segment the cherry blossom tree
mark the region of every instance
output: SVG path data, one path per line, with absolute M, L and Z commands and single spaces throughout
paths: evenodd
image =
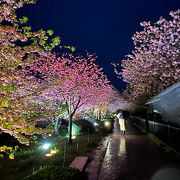
M 32 32 L 30 26 L 23 25 L 28 21 L 27 17 L 18 18 L 16 14 L 16 9 L 21 8 L 25 4 L 35 3 L 35 0 L 23 0 L 19 1 L 13 0 L 1 0 L 0 5 L 0 130 L 11 135 L 16 138 L 20 143 L 24 143 L 26 144 L 30 142 L 29 137 L 34 138 L 33 134 L 45 133 L 45 131 L 41 129 L 35 127 L 36 123 L 36 119 L 30 121 L 30 119 L 34 114 L 34 110 L 27 109 L 27 105 L 25 101 L 25 97 L 29 94 L 32 94 L 38 86 L 36 86 L 36 82 L 26 76 L 24 72 L 28 66 L 35 58 L 41 57 L 48 57 L 52 49 L 60 43 L 60 37 L 51 38 L 50 43 L 47 43 L 49 36 L 53 34 L 53 30 L 43 31 L 42 29 L 36 32 Z M 6 148 L 0 148 L 0 151 L 4 151 Z M 31 89 L 31 87 L 35 89 Z
M 35 61 L 31 66 L 31 70 L 38 72 L 40 75 L 41 79 L 39 79 L 39 83 L 43 86 L 48 86 L 49 88 L 41 94 L 45 97 L 50 97 L 54 100 L 58 100 L 63 102 L 68 108 L 66 109 L 68 116 L 69 125 L 68 132 L 69 135 L 68 142 L 71 143 L 72 125 L 72 119 L 75 113 L 82 108 L 94 104 L 103 103 L 101 102 L 107 101 L 107 93 L 111 87 L 107 78 L 103 73 L 101 68 L 97 68 L 99 67 L 94 62 L 96 58 L 94 55 L 87 54 L 87 58 L 80 56 L 76 57 L 71 54 L 63 54 L 62 56 L 57 58 L 55 54 L 49 58 L 44 58 L 40 60 Z
M 49 127 L 54 127 L 55 134 L 58 135 L 59 135 L 59 130 L 58 128 L 59 124 L 59 120 L 60 118 L 67 119 L 67 114 L 65 110 L 67 109 L 67 105 L 64 104 L 63 101 L 56 99 L 53 98 L 44 94 L 46 90 L 47 89 L 41 88 L 39 88 L 38 91 L 40 93 L 34 93 L 26 97 L 26 101 L 27 107 L 28 109 L 32 108 L 31 109 L 30 111 L 34 111 L 36 115 L 37 121 L 38 123 L 46 125 L 49 124 Z M 49 89 L 49 86 L 48 87 Z
M 127 109 L 131 107 L 131 103 L 127 100 L 127 98 L 124 93 L 121 93 L 114 88 L 112 88 L 109 98 L 108 106 L 108 110 L 111 112 L 115 112 L 120 109 L 123 110 Z
M 95 119 L 101 120 L 101 118 L 106 116 L 108 112 L 108 106 L 107 102 L 102 102 L 104 103 L 101 103 L 93 105 L 87 107 L 82 109 L 81 112 L 81 118 L 86 117 L 90 118 L 92 123 Z
M 132 52 L 132 54 L 127 55 L 127 59 L 122 61 L 122 72 L 118 72 L 115 66 L 115 71 L 118 75 L 122 76 L 124 81 L 129 84 L 130 98 L 132 100 L 136 100 L 144 102 L 156 95 L 161 91 L 180 80 L 180 17 L 180 10 L 170 12 L 171 19 L 167 20 L 162 17 L 155 23 L 153 24 L 149 22 L 142 22 L 141 25 L 144 29 L 140 32 L 136 32 L 132 38 L 134 42 L 135 48 Z

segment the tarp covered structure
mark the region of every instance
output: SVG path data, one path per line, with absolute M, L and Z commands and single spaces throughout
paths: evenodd
M 166 90 L 159 94 L 149 102 L 145 104 L 149 104 L 153 105 L 154 110 L 163 116 L 163 119 L 166 121 L 168 121 L 174 124 L 178 124 L 180 127 L 180 81 L 172 86 L 166 89 Z

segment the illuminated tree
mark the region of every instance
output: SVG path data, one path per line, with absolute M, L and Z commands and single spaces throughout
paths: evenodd
M 119 109 L 123 110 L 128 109 L 131 105 L 130 101 L 129 103 L 127 97 L 126 95 L 125 97 L 125 91 L 122 93 L 118 92 L 114 87 L 111 91 L 109 98 L 108 107 L 108 109 L 110 112 L 114 112 L 118 110 Z
M 41 30 L 37 32 L 32 32 L 30 26 L 24 26 L 28 19 L 25 17 L 18 19 L 16 13 L 16 9 L 21 7 L 25 4 L 35 3 L 35 0 L 23 0 L 19 1 L 11 0 L 1 0 L 0 5 L 0 130 L 4 132 L 9 134 L 17 139 L 21 143 L 28 144 L 30 141 L 28 137 L 35 138 L 34 134 L 38 134 L 45 133 L 46 131 L 35 127 L 36 123 L 36 118 L 33 119 L 32 117 L 36 116 L 35 112 L 32 108 L 27 108 L 27 104 L 25 98 L 29 95 L 34 93 L 38 87 L 36 81 L 34 81 L 29 77 L 27 77 L 25 73 L 26 69 L 31 62 L 36 58 L 41 57 L 48 57 L 52 48 L 53 48 L 60 43 L 60 38 L 58 37 L 52 39 L 48 45 L 47 41 L 50 35 L 54 34 L 52 30 L 45 31 Z M 0 148 L 0 151 L 4 151 L 5 148 Z
M 71 142 L 72 126 L 72 119 L 77 110 L 84 107 L 88 106 L 92 104 L 103 103 L 101 102 L 107 101 L 107 94 L 111 87 L 107 84 L 109 83 L 106 77 L 94 62 L 96 58 L 93 55 L 87 54 L 87 59 L 80 56 L 75 57 L 71 54 L 64 54 L 60 57 L 56 58 L 55 54 L 49 58 L 44 58 L 40 60 L 35 61 L 31 66 L 31 70 L 35 71 L 40 73 L 40 78 L 39 83 L 43 86 L 48 86 L 49 88 L 41 94 L 45 97 L 49 97 L 55 100 L 61 101 L 68 107 L 66 110 L 68 115 L 69 127 L 69 136 L 68 141 Z
M 118 72 L 115 68 L 115 72 L 123 77 L 123 81 L 128 83 L 132 101 L 133 100 L 140 100 L 144 102 L 156 95 L 161 91 L 180 80 L 180 28 L 180 10 L 169 12 L 172 19 L 168 21 L 162 17 L 153 25 L 149 22 L 142 22 L 141 25 L 144 29 L 140 32 L 136 32 L 133 37 L 134 42 L 135 46 L 135 50 L 131 54 L 127 56 L 129 58 L 122 62 L 122 72 Z
M 37 117 L 37 121 L 41 124 L 49 124 L 51 128 L 53 125 L 56 135 L 59 135 L 59 120 L 60 118 L 67 119 L 68 116 L 66 112 L 67 106 L 62 102 L 64 101 L 60 101 L 49 96 L 42 94 L 47 90 L 43 88 L 39 88 L 38 91 L 40 93 L 34 94 L 33 94 L 30 96 L 26 97 L 27 107 L 29 110 L 31 107 L 31 111 L 33 111 L 36 113 Z

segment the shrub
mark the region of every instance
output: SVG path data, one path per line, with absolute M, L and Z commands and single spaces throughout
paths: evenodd
M 93 133 L 94 131 L 94 127 L 92 123 L 88 121 L 83 119 L 80 119 L 73 122 L 73 123 L 78 126 L 80 127 L 80 133 L 88 133 L 88 129 L 89 129 L 89 133 Z
M 64 125 L 61 125 L 59 128 L 59 134 L 60 136 L 64 136 L 67 135 L 68 131 L 68 127 Z
M 34 172 L 30 175 L 25 177 L 24 180 L 85 180 L 86 178 L 85 174 L 81 172 L 77 169 L 69 168 L 71 167 L 54 166 L 46 166 L 39 169 L 39 170 Z

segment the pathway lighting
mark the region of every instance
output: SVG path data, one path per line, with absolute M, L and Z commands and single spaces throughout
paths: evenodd
M 49 143 L 45 143 L 43 146 L 43 150 L 44 148 L 45 150 L 49 148 L 50 146 L 50 144 Z
M 72 136 L 72 139 L 76 139 L 76 136 Z
M 44 155 L 47 157 L 51 157 L 53 155 L 49 153 Z
M 93 122 L 94 126 L 100 125 L 99 124 L 95 122 L 94 123 Z
M 160 113 L 155 109 L 152 110 L 156 113 Z
M 106 121 L 105 124 L 105 126 L 109 126 L 110 124 L 110 122 Z

